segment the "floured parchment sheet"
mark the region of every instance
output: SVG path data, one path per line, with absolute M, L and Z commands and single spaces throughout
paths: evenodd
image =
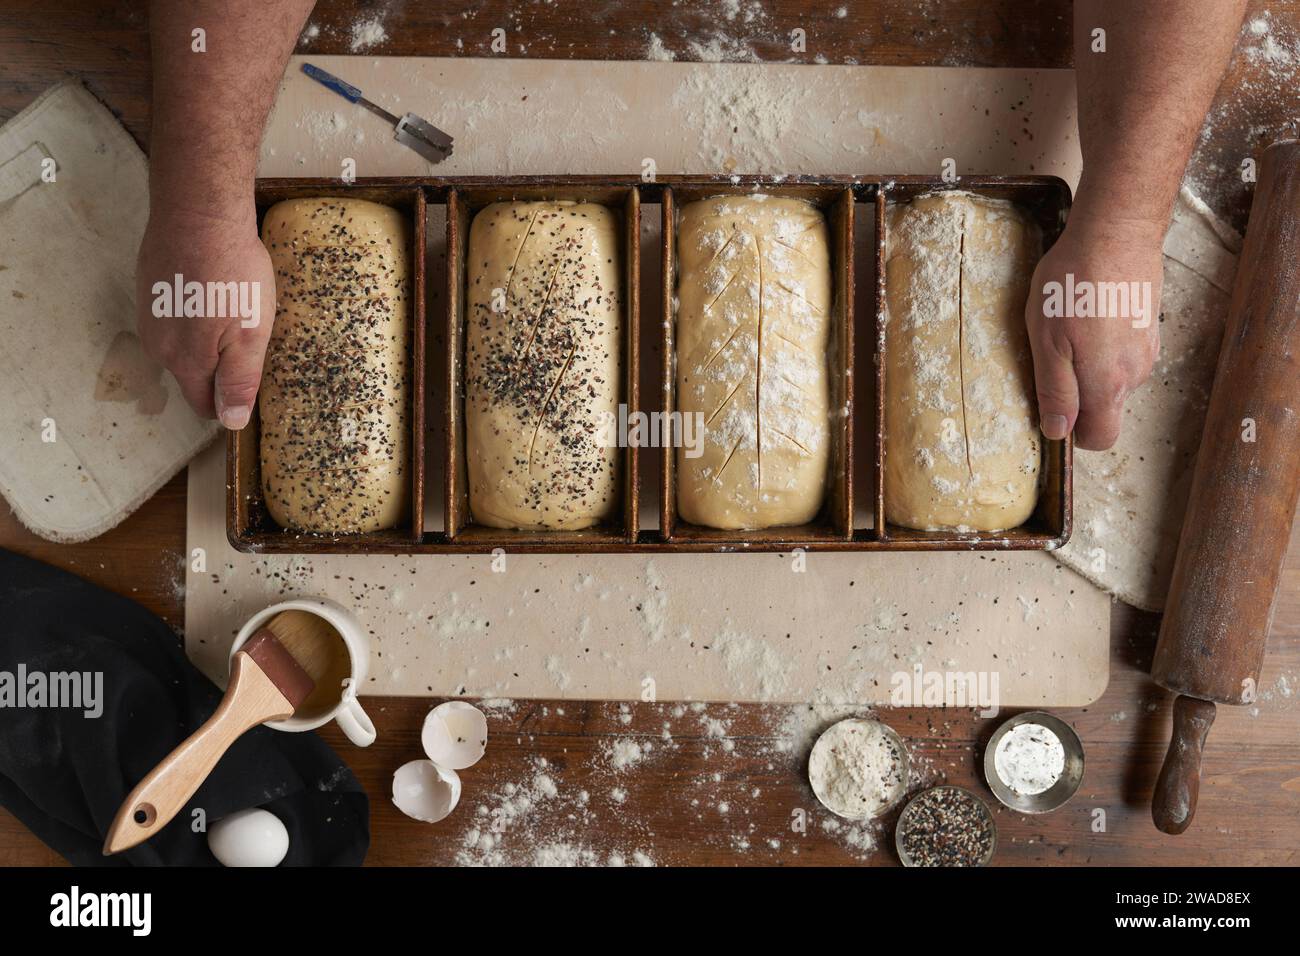
M 915 692 L 926 675 L 967 671 L 973 696 L 994 694 L 1003 706 L 1082 705 L 1099 697 L 1107 682 L 1110 598 L 1057 561 L 1043 554 L 810 554 L 805 565 L 785 554 L 538 556 L 300 557 L 239 555 L 225 541 L 223 451 L 213 448 L 190 471 L 188 545 L 205 551 L 205 569 L 186 574 L 186 648 L 200 666 L 220 679 L 234 631 L 257 609 L 290 594 L 323 594 L 355 609 L 376 639 L 368 693 L 513 697 L 890 703 Z M 1077 180 L 1073 75 L 1067 72 L 763 65 L 316 57 L 311 61 L 357 85 L 392 111 L 417 113 L 456 136 L 455 155 L 437 174 L 639 173 L 649 159 L 660 173 L 938 171 L 947 156 L 963 171 L 1040 172 Z M 262 175 L 333 176 L 351 159 L 359 176 L 430 173 L 424 159 L 392 142 L 391 129 L 300 75 L 296 60 L 286 76 L 262 150 Z M 430 329 L 434 350 L 442 339 L 444 218 L 434 205 L 429 224 Z M 652 339 L 656 328 L 658 209 L 643 214 L 643 327 Z M 441 528 L 441 464 L 430 458 L 426 527 Z M 653 475 L 644 477 L 642 523 L 654 521 Z M 432 416 L 426 440 L 433 449 L 443 440 L 441 423 Z M 431 388 L 440 388 L 437 353 L 431 353 Z

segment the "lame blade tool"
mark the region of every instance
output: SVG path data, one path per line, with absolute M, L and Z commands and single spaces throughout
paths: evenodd
M 351 102 L 362 106 L 383 119 L 394 127 L 396 141 L 412 149 L 434 164 L 439 164 L 451 156 L 453 149 L 453 138 L 422 118 L 409 112 L 400 118 L 365 98 L 360 89 L 333 75 L 309 63 L 303 63 L 301 69 L 305 74 Z

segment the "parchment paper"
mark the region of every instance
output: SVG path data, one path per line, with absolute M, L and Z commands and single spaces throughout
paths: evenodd
M 357 609 L 377 641 L 369 693 L 630 699 L 769 700 L 862 703 L 888 702 L 894 674 L 962 672 L 995 676 L 1002 705 L 1082 705 L 1099 697 L 1107 681 L 1110 598 L 1051 557 L 1040 554 L 812 554 L 801 572 L 789 555 L 507 556 L 503 571 L 494 571 L 491 557 L 259 557 L 235 553 L 224 541 L 222 451 L 214 448 L 190 468 L 189 547 L 203 549 L 205 570 L 187 576 L 186 642 L 195 662 L 219 678 L 231 638 L 248 615 L 285 594 L 324 594 Z M 415 111 L 456 136 L 455 154 L 439 173 L 640 173 L 650 159 L 659 172 L 938 172 L 947 156 L 964 172 L 1041 172 L 1077 181 L 1073 75 L 1060 71 L 327 57 L 311 60 L 357 85 L 396 113 Z M 431 169 L 420 157 L 394 144 L 381 122 L 300 76 L 295 62 L 285 80 L 263 147 L 262 175 L 338 176 L 351 158 L 359 176 L 417 174 Z M 431 323 L 441 317 L 442 218 L 434 214 L 430 226 Z M 440 468 L 430 468 L 428 527 L 439 527 Z M 646 210 L 646 249 L 655 249 L 655 210 Z M 647 476 L 642 499 L 653 504 L 653 476 Z M 654 316 L 658 297 L 643 301 L 643 317 Z M 657 280 L 645 255 L 645 290 Z M 434 420 L 429 445 L 442 438 Z

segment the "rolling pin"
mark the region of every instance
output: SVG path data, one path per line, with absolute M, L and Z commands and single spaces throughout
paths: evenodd
M 1197 805 L 1203 749 L 1219 703 L 1241 704 L 1255 701 L 1281 567 L 1287 550 L 1300 482 L 1300 141 L 1271 145 L 1263 154 L 1204 428 L 1152 668 L 1154 681 L 1179 695 L 1174 703 L 1172 739 L 1152 799 L 1154 825 L 1166 833 L 1179 834 L 1189 827 Z

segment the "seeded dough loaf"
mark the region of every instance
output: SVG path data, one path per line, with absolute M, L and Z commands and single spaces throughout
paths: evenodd
M 264 499 L 272 518 L 284 528 L 321 533 L 367 532 L 390 528 L 406 519 L 409 509 L 408 436 L 409 226 L 397 209 L 362 200 L 322 198 L 284 201 L 267 210 L 261 232 L 275 271 L 277 307 L 259 395 L 261 481 Z
M 825 495 L 830 451 L 828 356 L 832 286 L 827 224 L 821 210 L 801 200 L 760 195 L 706 199 L 683 207 L 677 229 L 678 266 L 676 340 L 677 408 L 685 415 L 699 414 L 704 424 L 703 454 L 692 459 L 686 447 L 677 450 L 677 508 L 685 522 L 722 529 L 757 529 L 806 523 L 818 516 Z
M 1007 201 L 950 191 L 923 196 L 888 210 L 886 281 L 885 509 L 887 522 L 919 530 L 999 531 L 1023 524 L 1035 508 L 1041 453 L 1024 310 L 1033 269 L 1041 253 L 1041 231 L 1025 214 Z
M 482 209 L 472 221 L 467 254 L 466 414 L 466 455 L 470 511 L 475 522 L 491 527 L 527 530 L 578 530 L 594 526 L 615 515 L 619 502 L 620 450 L 612 439 L 621 394 L 624 315 L 618 221 L 611 209 L 594 203 L 559 202 L 499 202 Z

